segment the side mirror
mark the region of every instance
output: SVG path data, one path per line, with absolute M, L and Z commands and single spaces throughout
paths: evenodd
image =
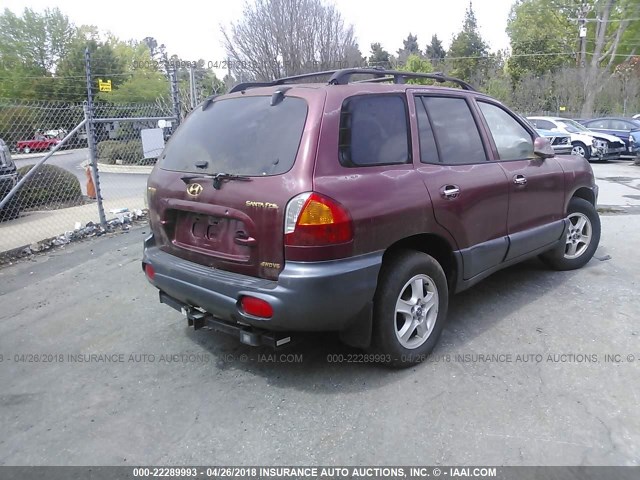
M 543 159 L 548 158 L 554 157 L 555 153 L 548 138 L 542 137 L 537 137 L 534 141 L 534 154 L 538 157 Z

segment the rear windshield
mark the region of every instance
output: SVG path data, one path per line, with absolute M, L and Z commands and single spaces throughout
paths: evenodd
M 300 142 L 306 119 L 307 107 L 306 101 L 300 98 L 286 97 L 271 107 L 271 96 L 254 96 L 216 101 L 204 109 L 200 107 L 189 116 L 168 142 L 159 162 L 161 169 L 198 173 L 223 173 L 256 176 L 278 175 L 287 171 L 293 166 Z M 203 168 L 196 167 L 196 163 L 203 166 L 205 161 L 207 165 Z

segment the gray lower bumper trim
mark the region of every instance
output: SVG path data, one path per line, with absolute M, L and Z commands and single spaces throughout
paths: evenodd
M 143 262 L 152 264 L 156 273 L 153 284 L 168 295 L 186 304 L 199 307 L 224 321 L 245 323 L 258 327 L 273 330 L 302 331 L 319 331 L 342 330 L 370 304 L 373 298 L 382 261 L 382 252 L 344 259 L 321 262 L 287 262 L 277 281 L 271 281 L 204 267 L 163 252 L 154 245 L 152 236 L 145 243 Z M 267 320 L 249 316 L 241 312 L 238 306 L 238 298 L 245 294 L 260 298 L 270 303 L 274 311 L 273 317 Z

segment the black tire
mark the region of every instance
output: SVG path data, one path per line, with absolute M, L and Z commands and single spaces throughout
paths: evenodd
M 572 142 L 572 154 L 580 156 L 583 156 L 586 160 L 590 160 L 591 156 L 589 148 L 582 142 L 576 141 L 577 142 Z M 575 148 L 581 148 L 585 155 L 581 154 L 574 153 Z
M 395 367 L 404 368 L 421 362 L 429 355 L 437 343 L 447 316 L 448 300 L 448 286 L 445 274 L 439 263 L 432 257 L 424 253 L 406 250 L 392 253 L 384 260 L 374 300 L 372 347 L 373 352 L 381 354 L 385 357 L 385 364 Z M 422 283 L 423 294 L 431 289 L 436 295 L 432 297 L 432 307 L 415 305 L 415 315 L 420 317 L 425 326 L 424 339 L 418 335 L 419 329 L 415 327 L 407 342 L 424 342 L 409 349 L 402 344 L 397 334 L 398 327 L 413 318 L 396 312 L 396 305 L 404 294 L 408 293 L 408 282 L 415 278 Z M 437 305 L 437 311 L 433 310 Z
M 570 200 L 567 213 L 567 217 L 571 219 L 570 229 L 567 235 L 567 242 L 541 255 L 540 258 L 550 267 L 556 270 L 571 270 L 580 268 L 589 262 L 593 256 L 599 244 L 601 232 L 601 225 L 599 216 L 595 206 L 585 199 L 575 197 Z M 569 247 L 569 236 L 585 233 L 585 227 L 589 227 L 590 233 L 590 239 L 588 244 L 581 254 L 571 257 Z M 576 226 L 573 221 L 580 215 L 588 220 L 587 224 L 580 232 L 576 232 Z M 582 245 L 578 240 L 576 255 L 580 250 Z

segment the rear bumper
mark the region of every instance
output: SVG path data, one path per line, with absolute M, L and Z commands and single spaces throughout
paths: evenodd
M 226 322 L 241 323 L 268 330 L 285 331 L 344 331 L 354 321 L 370 314 L 372 302 L 382 261 L 382 252 L 344 259 L 320 262 L 287 262 L 277 281 L 273 281 L 210 268 L 177 257 L 159 250 L 152 235 L 145 240 L 143 264 L 151 264 L 156 272 L 152 284 L 162 292 L 183 303 L 201 309 Z M 239 307 L 239 299 L 246 294 L 270 302 L 274 312 L 272 318 L 264 319 L 245 314 Z

